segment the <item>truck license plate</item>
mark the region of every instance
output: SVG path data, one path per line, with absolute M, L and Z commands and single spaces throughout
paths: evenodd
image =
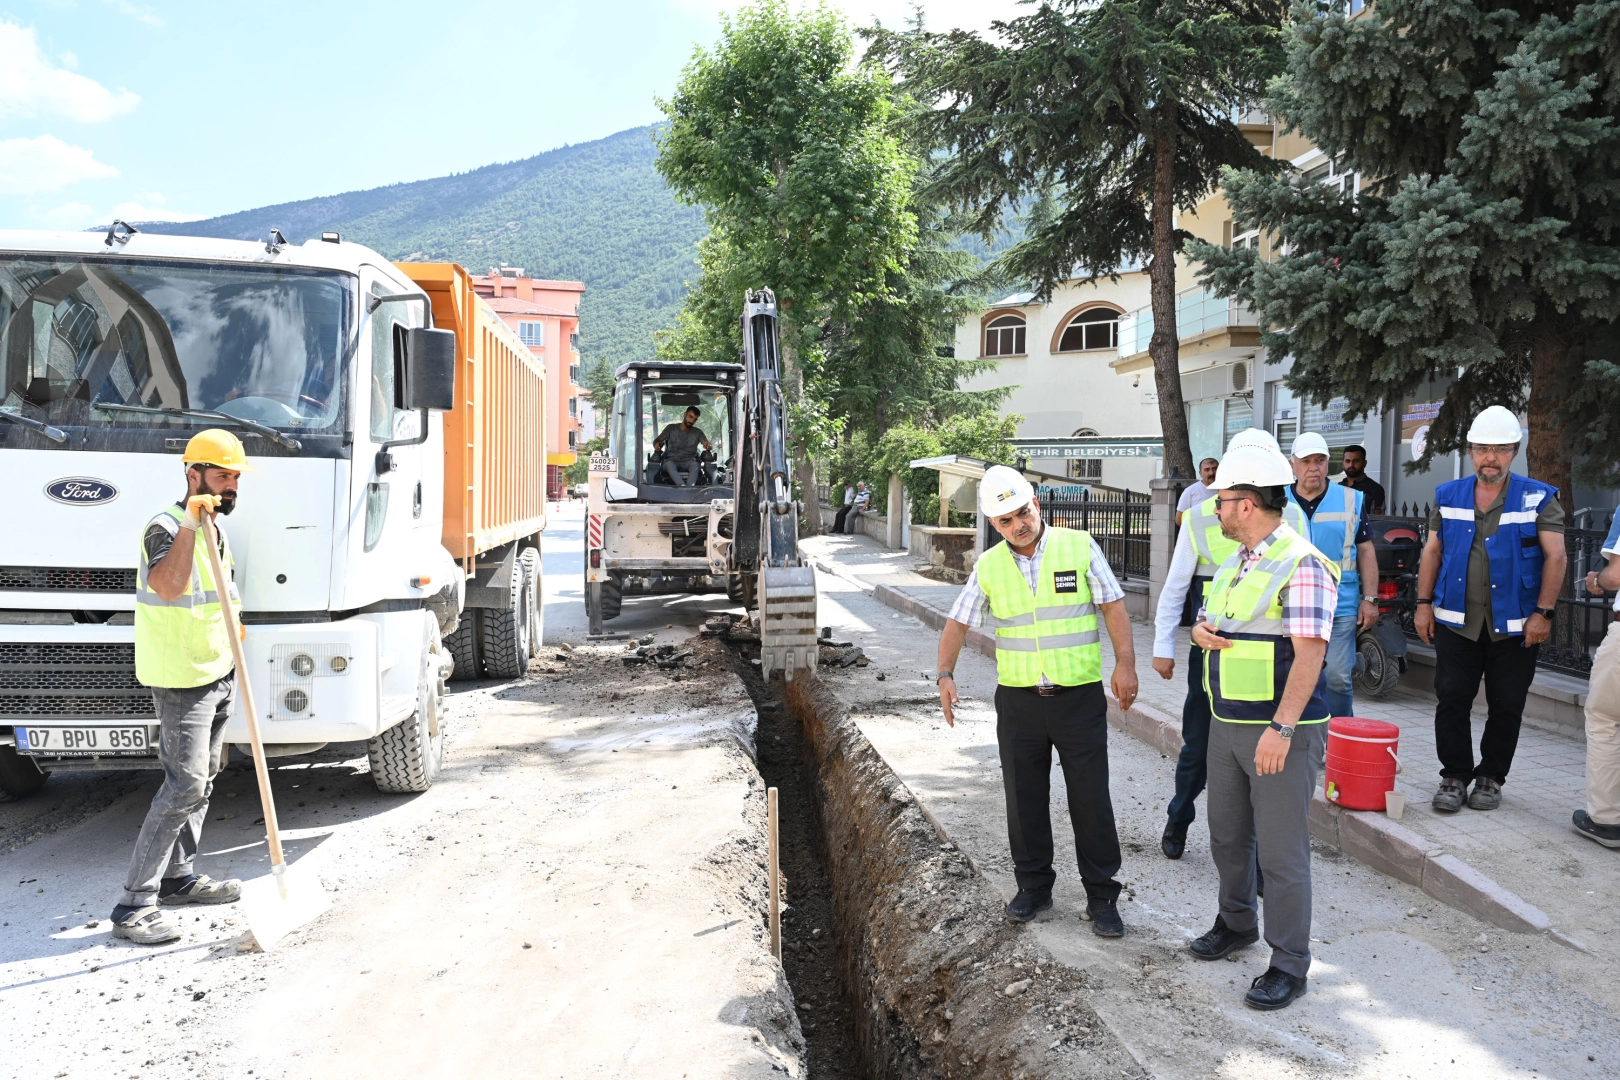
M 15 729 L 18 753 L 63 756 L 149 756 L 154 750 L 153 734 L 145 725 L 116 727 L 19 727 Z

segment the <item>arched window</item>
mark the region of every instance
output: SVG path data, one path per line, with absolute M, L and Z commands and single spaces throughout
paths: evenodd
M 986 325 L 984 355 L 988 357 L 1022 355 L 1026 353 L 1026 322 L 1022 316 L 1008 314 L 993 319 Z
M 1098 306 L 1086 309 L 1075 315 L 1064 329 L 1059 342 L 1057 351 L 1062 352 L 1114 349 L 1118 347 L 1118 324 L 1119 312 L 1111 308 Z
M 1068 475 L 1072 478 L 1079 479 L 1100 480 L 1102 475 L 1102 461 L 1098 459 L 1070 459 L 1068 463 Z M 1073 433 L 1074 437 L 1096 437 L 1100 434 L 1093 428 L 1080 428 Z

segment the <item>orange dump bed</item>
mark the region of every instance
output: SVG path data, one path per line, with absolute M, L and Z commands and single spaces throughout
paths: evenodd
M 471 571 L 479 554 L 545 528 L 545 366 L 485 302 L 475 294 L 470 275 L 459 264 L 399 263 L 397 267 L 429 294 L 436 326 L 455 330 L 461 362 L 456 377 L 457 406 L 444 415 L 445 448 L 443 545 Z

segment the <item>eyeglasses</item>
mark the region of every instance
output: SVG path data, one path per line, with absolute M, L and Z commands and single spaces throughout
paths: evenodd
M 1215 501 L 1218 508 L 1223 505 L 1227 504 L 1249 502 L 1248 498 L 1240 497 L 1224 498 L 1216 497 Z
M 1475 452 L 1499 456 L 1516 454 L 1518 448 L 1517 444 L 1501 445 L 1493 445 L 1471 444 L 1471 449 Z

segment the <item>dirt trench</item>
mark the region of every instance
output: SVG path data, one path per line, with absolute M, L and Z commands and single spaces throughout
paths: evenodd
M 757 763 L 765 782 L 779 790 L 787 913 L 784 918 L 783 961 L 807 1044 L 808 1073 L 812 1080 L 906 1080 L 920 1078 L 1144 1077 L 1145 1071 L 1088 1004 L 1097 989 L 1086 975 L 1054 961 L 1023 928 L 1006 922 L 1002 897 L 959 850 L 867 741 L 833 691 L 841 672 L 825 667 L 819 678 L 760 681 L 756 640 L 740 624 L 731 639 L 733 662 L 758 710 Z

